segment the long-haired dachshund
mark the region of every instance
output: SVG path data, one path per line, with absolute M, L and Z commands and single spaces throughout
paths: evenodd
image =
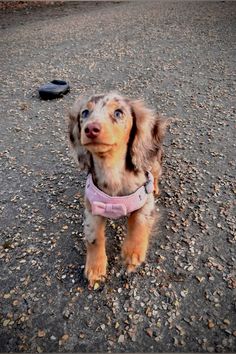
M 102 280 L 106 277 L 107 258 L 105 248 L 105 218 L 111 218 L 115 219 L 125 215 L 128 215 L 128 232 L 122 247 L 122 257 L 129 272 L 134 271 L 145 259 L 150 235 L 154 222 L 154 193 L 158 195 L 158 180 L 161 174 L 162 142 L 170 120 L 162 118 L 152 110 L 146 107 L 141 100 L 131 100 L 116 93 L 112 92 L 104 95 L 95 95 L 89 98 L 81 97 L 74 104 L 69 115 L 69 139 L 74 157 L 80 168 L 89 171 L 85 191 L 85 216 L 84 229 L 87 251 L 85 273 L 91 287 L 97 280 Z

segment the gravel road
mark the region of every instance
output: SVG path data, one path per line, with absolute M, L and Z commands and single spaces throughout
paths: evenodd
M 236 153 L 235 124 L 235 24 L 236 2 L 174 2 L 76 2 L 18 9 L 0 9 L 1 35 L 0 57 L 2 89 L 1 98 L 0 160 L 1 197 L 0 276 L 0 352 L 7 352 L 145 352 L 236 352 L 236 301 L 235 160 Z M 161 183 L 161 195 L 155 202 L 161 218 L 153 235 L 146 263 L 132 276 L 126 274 L 120 260 L 120 245 L 125 234 L 125 220 L 109 221 L 107 228 L 107 244 L 109 259 L 109 272 L 107 282 L 93 291 L 89 290 L 83 275 L 85 252 L 83 241 L 83 192 L 86 175 L 78 172 L 67 148 L 65 116 L 75 98 L 83 92 L 104 92 L 112 89 L 135 98 L 142 98 L 164 115 L 178 118 L 169 130 L 165 144 L 164 174 Z M 37 95 L 37 87 L 55 78 L 69 80 L 72 92 L 62 98 L 51 101 L 41 101 Z

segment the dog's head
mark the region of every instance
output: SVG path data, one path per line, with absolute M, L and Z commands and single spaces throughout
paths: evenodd
M 126 149 L 126 168 L 130 170 L 138 170 L 142 169 L 146 170 L 149 166 L 149 161 L 157 152 L 160 149 L 169 121 L 168 119 L 164 119 L 155 114 L 155 112 L 145 106 L 143 102 L 139 100 L 131 100 L 116 93 L 112 92 L 105 95 L 95 95 L 89 98 L 81 97 L 74 104 L 69 115 L 69 138 L 76 160 L 82 169 L 89 169 L 91 165 L 91 157 L 93 154 L 104 157 L 110 152 L 124 148 Z

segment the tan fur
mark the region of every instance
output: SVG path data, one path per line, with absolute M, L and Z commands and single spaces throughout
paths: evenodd
M 146 107 L 142 101 L 128 99 L 117 93 L 112 92 L 105 95 L 94 96 L 87 98 L 79 98 L 75 103 L 70 112 L 68 125 L 71 148 L 75 159 L 82 169 L 86 169 L 92 173 L 93 179 L 98 188 L 112 196 L 124 196 L 132 193 L 145 183 L 147 170 L 153 171 L 155 192 L 159 194 L 158 181 L 161 175 L 162 143 L 169 121 L 159 116 L 152 110 Z M 129 272 L 132 271 L 145 260 L 149 238 L 154 222 L 154 195 L 149 194 L 146 204 L 139 210 L 132 213 L 128 219 L 128 235 L 124 242 L 122 250 L 122 256 Z M 96 280 L 103 280 L 106 274 L 106 265 L 107 261 L 105 249 L 105 218 L 98 216 L 93 216 L 88 201 L 86 201 L 85 222 L 84 230 L 87 247 L 85 274 L 92 286 Z M 85 130 L 90 124 L 98 124 L 101 128 L 97 137 L 92 139 L 86 135 Z M 90 110 L 88 117 L 82 119 L 82 112 L 86 109 Z M 119 118 L 115 115 L 116 110 L 123 112 Z
M 151 231 L 155 220 L 151 213 L 154 209 L 154 199 L 152 195 L 151 195 L 144 207 L 139 210 L 132 213 L 128 219 L 128 234 L 123 244 L 122 251 L 122 256 L 127 267 L 128 272 L 134 271 L 141 263 L 145 261 L 148 244 Z
M 85 226 L 84 229 L 87 251 L 85 270 L 85 276 L 89 279 L 90 285 L 93 285 L 95 281 L 100 280 L 104 280 L 106 275 L 107 259 L 105 249 L 105 219 L 99 216 L 93 216 L 90 211 L 86 210 Z

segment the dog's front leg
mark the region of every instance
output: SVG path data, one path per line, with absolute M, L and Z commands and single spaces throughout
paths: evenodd
M 100 216 L 96 216 L 92 215 L 90 211 L 87 208 L 85 211 L 85 219 L 84 230 L 87 250 L 85 270 L 85 276 L 87 277 L 90 286 L 93 286 L 96 281 L 101 281 L 105 279 L 106 274 L 107 258 L 105 248 L 105 218 Z
M 149 240 L 150 235 L 154 222 L 154 199 L 152 195 L 150 195 L 148 203 L 143 207 L 141 209 L 136 211 L 131 214 L 128 220 L 128 234 L 124 241 L 122 249 L 122 255 L 123 259 L 129 273 L 130 272 L 135 271 L 140 264 L 145 261 Z

